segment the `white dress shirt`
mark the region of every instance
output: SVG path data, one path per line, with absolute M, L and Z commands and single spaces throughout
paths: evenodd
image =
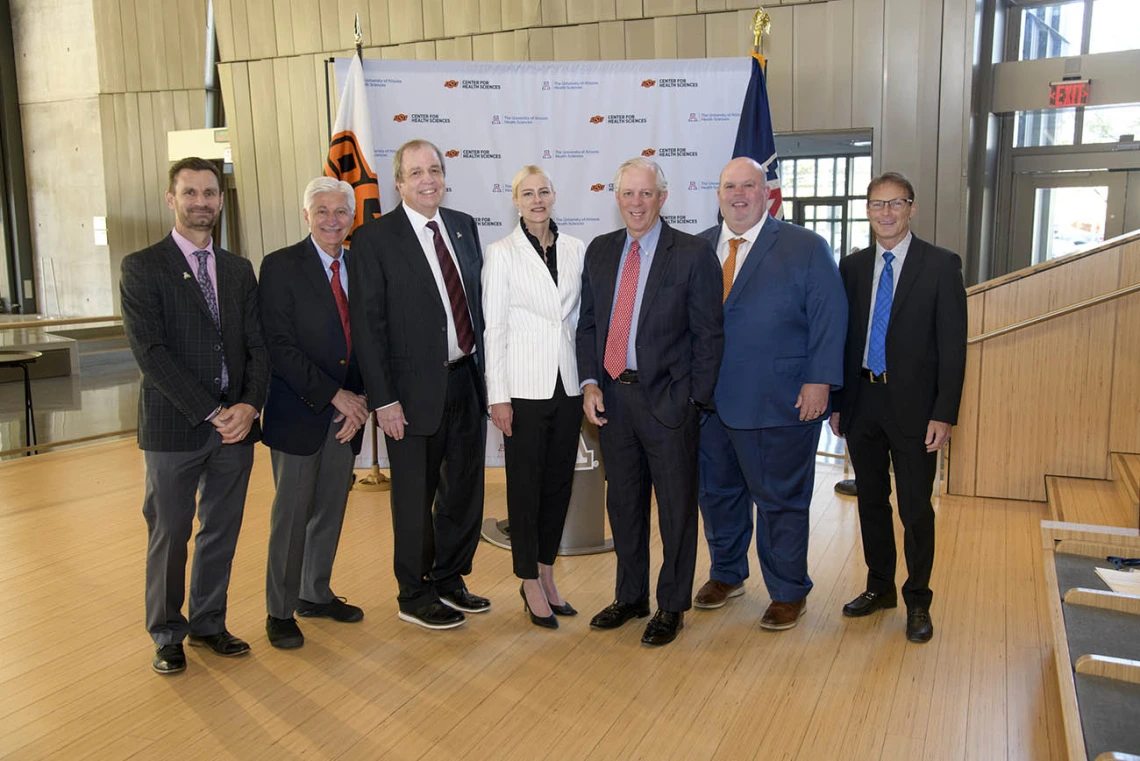
M 752 246 L 755 242 L 761 229 L 768 218 L 766 213 L 763 218 L 751 228 L 740 235 L 733 232 L 726 223 L 722 221 L 721 231 L 716 253 L 722 269 L 729 254 L 729 240 L 736 238 L 743 238 L 745 242 L 738 245 L 737 252 L 735 270 L 733 274 L 733 283 L 734 283 Z
M 442 238 L 454 264 L 466 297 L 466 289 L 462 277 L 462 272 L 451 243 L 449 234 L 437 209 L 436 214 L 430 219 L 410 208 L 407 204 L 403 204 L 405 212 L 416 234 L 437 286 L 447 318 L 448 361 L 456 361 L 466 356 L 459 346 L 450 299 L 434 245 L 434 233 L 427 227 L 428 221 L 435 221 L 439 227 Z

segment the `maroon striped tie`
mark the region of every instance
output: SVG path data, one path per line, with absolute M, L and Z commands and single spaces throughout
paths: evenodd
M 438 224 L 434 220 L 427 223 L 427 227 L 432 231 L 434 245 L 450 302 L 458 343 L 464 354 L 470 354 L 474 348 L 474 332 L 463 287 L 457 270 L 441 234 Z

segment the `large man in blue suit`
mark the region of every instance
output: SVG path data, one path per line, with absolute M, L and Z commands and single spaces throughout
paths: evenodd
M 753 531 L 752 506 L 756 505 L 756 543 L 761 569 L 771 600 L 760 626 L 773 631 L 793 628 L 806 609 L 806 598 L 812 587 L 807 568 L 809 509 L 812 496 L 819 425 L 828 412 L 830 391 L 842 385 L 847 306 L 842 280 L 827 243 L 815 233 L 768 215 L 768 191 L 763 168 L 750 158 L 734 158 L 721 173 L 718 195 L 723 223 L 701 233 L 714 246 L 723 271 L 725 349 L 714 396 L 715 411 L 700 429 L 700 502 L 711 558 L 710 578 L 695 598 L 697 608 L 720 608 L 730 598 L 743 594 L 749 571 L 747 555 Z

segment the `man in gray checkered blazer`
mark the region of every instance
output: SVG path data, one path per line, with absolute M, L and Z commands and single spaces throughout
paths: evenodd
M 146 461 L 146 486 L 143 510 L 148 529 L 146 576 L 146 625 L 156 646 L 152 668 L 163 675 L 185 670 L 184 637 L 223 656 L 244 655 L 250 646 L 227 631 L 225 621 L 228 584 L 253 460 L 253 444 L 261 437 L 257 419 L 266 395 L 270 367 L 260 328 L 256 281 L 251 263 L 214 245 L 211 234 L 222 205 L 219 171 L 210 161 L 187 157 L 171 166 L 166 201 L 175 214 L 175 227 L 167 238 L 124 259 L 121 268 L 122 314 L 131 349 L 142 372 L 138 420 L 138 440 Z M 189 619 L 181 613 L 186 587 L 187 548 L 196 511 L 200 522 L 190 582 Z

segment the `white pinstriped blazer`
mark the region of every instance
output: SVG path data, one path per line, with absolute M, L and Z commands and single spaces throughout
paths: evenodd
M 511 234 L 486 246 L 482 272 L 484 324 L 484 355 L 488 404 L 508 402 L 513 398 L 547 399 L 553 396 L 559 372 L 566 393 L 571 396 L 580 394 L 575 344 L 580 302 L 582 272 L 585 246 L 581 240 L 559 231 L 557 242 L 558 285 L 554 282 L 547 267 L 525 235 L 520 223 Z

